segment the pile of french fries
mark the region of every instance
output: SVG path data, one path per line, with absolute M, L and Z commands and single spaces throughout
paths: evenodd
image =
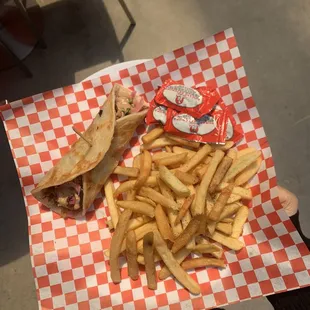
M 238 238 L 241 234 L 249 213 L 244 201 L 252 198 L 248 182 L 258 171 L 262 160 L 260 152 L 252 148 L 247 148 L 240 151 L 233 149 L 233 142 L 227 141 L 225 145 L 209 145 L 185 140 L 178 137 L 165 134 L 162 128 L 157 127 L 142 137 L 141 153 L 134 158 L 132 167 L 117 167 L 113 173 L 129 177 L 115 190 L 112 180 L 107 181 L 104 188 L 111 219 L 108 223 L 109 229 L 114 230 L 110 249 L 104 253 L 110 257 L 111 277 L 114 283 L 119 283 L 121 279 L 119 257 L 124 254 L 127 258 L 128 274 L 132 280 L 138 279 L 140 264 L 145 266 L 148 288 L 155 290 L 157 286 L 155 262 L 163 261 L 162 267 L 158 274 L 158 279 L 162 280 L 172 275 L 193 294 L 200 294 L 200 286 L 187 274 L 186 270 L 201 267 L 211 267 L 224 268 L 223 251 L 214 241 L 230 249 L 238 251 L 245 246 Z M 152 154 L 150 150 L 165 148 Z

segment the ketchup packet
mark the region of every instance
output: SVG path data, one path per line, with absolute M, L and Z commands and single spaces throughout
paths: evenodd
M 167 108 L 164 106 L 157 105 L 154 101 L 155 100 L 152 100 L 149 107 L 145 120 L 148 125 L 159 123 L 165 124 L 166 122 Z
M 224 111 L 225 110 L 227 114 L 227 123 L 226 140 L 230 140 L 236 143 L 241 140 L 243 136 L 241 126 L 240 124 L 237 124 L 233 116 L 222 100 L 221 99 L 215 107 L 215 110 L 222 111 Z
M 188 114 L 196 118 L 200 118 L 211 111 L 220 98 L 219 94 L 217 92 L 214 88 L 206 87 L 190 88 L 183 85 L 178 82 L 168 79 L 163 84 L 159 89 L 154 99 L 155 103 L 162 105 L 175 110 L 181 112 Z

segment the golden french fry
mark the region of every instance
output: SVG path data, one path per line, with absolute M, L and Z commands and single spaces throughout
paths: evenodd
M 114 229 L 114 227 L 112 221 L 113 220 L 107 220 L 106 223 L 110 231 Z
M 179 171 L 181 170 L 176 170 L 174 173 L 175 176 L 183 183 L 187 185 L 192 185 L 197 183 L 201 180 L 196 176 L 185 172 Z
M 234 161 L 237 157 L 237 150 L 235 149 L 229 149 L 227 153 L 228 158 L 229 157 Z
M 166 209 L 168 217 L 172 231 L 175 239 L 177 237 L 181 234 L 182 230 L 182 228 L 181 224 L 179 224 L 175 225 L 175 220 L 177 216 L 178 212 L 178 211 L 170 209 Z M 159 178 L 157 179 L 160 190 L 163 196 L 164 196 L 169 199 L 174 201 L 174 196 L 172 192 L 168 186 L 161 180 Z
M 145 268 L 147 280 L 147 284 L 149 289 L 155 290 L 157 289 L 156 272 L 154 260 L 153 238 L 153 232 L 148 232 L 143 238 L 143 254 L 145 262 Z
M 152 218 L 155 216 L 155 211 L 153 206 L 147 203 L 139 201 L 117 201 L 117 205 L 121 208 L 125 209 L 129 209 L 136 213 L 142 214 Z
M 131 190 L 129 191 L 128 191 L 126 196 L 126 200 L 135 200 L 136 196 L 136 190 Z
M 195 204 L 192 209 L 192 213 L 193 215 L 204 214 L 206 197 L 210 183 L 212 179 L 219 164 L 224 156 L 224 152 L 220 150 L 216 150 L 216 151 L 210 163 L 206 172 L 203 177 L 201 182 L 198 188 L 195 201 Z
M 213 244 L 209 243 L 207 245 L 207 243 L 205 244 L 197 244 L 193 250 L 195 252 L 201 253 L 204 254 L 204 253 L 208 254 L 219 251 L 220 249 L 220 248 Z
M 138 253 L 143 254 L 143 239 L 140 239 L 136 244 L 137 249 Z
M 212 235 L 208 236 L 215 241 L 225 246 L 230 249 L 237 251 L 238 251 L 244 247 L 244 244 L 240 241 L 237 239 L 233 238 L 229 236 L 225 236 L 225 235 L 219 232 L 215 231 L 213 235 L 211 236 Z
M 239 158 L 245 155 L 250 153 L 258 151 L 254 148 L 252 147 L 248 147 L 250 148 L 246 148 L 241 150 L 237 152 L 237 158 Z
M 200 179 L 198 180 L 202 180 L 203 176 L 206 172 L 208 168 L 208 165 L 203 163 L 199 164 L 193 171 L 193 174 L 197 176 Z
M 190 253 L 192 251 L 186 248 L 182 248 L 182 249 L 177 252 L 178 253 L 173 254 L 174 259 L 176 260 L 178 264 L 181 264 Z M 167 266 L 163 266 L 163 267 L 160 271 L 158 275 L 158 277 L 160 280 L 164 280 L 165 279 L 171 275 L 171 273 Z
M 138 264 L 145 265 L 145 260 L 143 255 L 139 255 L 138 254 L 137 259 Z M 154 263 L 158 262 L 162 260 L 160 256 L 156 253 L 154 253 Z
M 146 197 L 141 196 L 137 195 L 136 196 L 136 197 L 139 201 L 147 203 L 151 205 L 155 208 L 156 207 L 156 203 L 152 200 Z
M 133 160 L 133 167 L 139 169 L 140 169 L 140 164 L 142 155 L 141 153 L 137 155 L 136 155 Z
M 195 151 L 188 149 L 178 146 L 173 146 L 172 149 L 173 149 L 173 153 L 179 154 L 183 153 L 187 153 L 188 157 L 187 156 L 188 160 L 193 157 L 196 153 Z
M 172 140 L 176 142 L 180 145 L 186 146 L 189 147 L 196 149 L 198 149 L 200 147 L 200 143 L 198 142 L 193 141 L 189 141 L 174 135 L 166 134 L 167 137 Z
M 207 192 L 206 201 L 205 213 L 208 217 L 208 215 L 211 211 L 214 206 L 214 201 L 210 194 L 208 193 Z
M 202 148 L 198 150 L 194 156 L 190 159 L 182 166 L 178 169 L 183 172 L 187 172 L 194 168 L 200 163 L 202 162 L 207 155 L 211 152 L 212 149 L 209 144 L 205 144 Z
M 125 233 L 127 229 L 129 220 L 132 214 L 132 210 L 125 210 L 125 211 L 121 213 L 118 223 L 115 229 L 115 231 L 112 237 L 110 249 L 110 261 L 111 277 L 113 282 L 118 284 L 121 280 L 120 272 L 119 263 L 118 259 L 121 252 L 121 247 L 124 240 Z
M 210 213 L 208 214 L 208 218 L 212 221 L 216 222 L 218 221 L 225 206 L 232 192 L 234 185 L 235 184 L 229 184 L 226 188 L 225 187 L 216 201 Z
M 235 194 L 231 194 L 227 202 L 227 204 L 231 204 L 237 202 L 241 199 L 241 196 Z
M 171 252 L 168 248 L 165 242 L 162 238 L 158 231 L 154 233 L 154 244 L 158 253 L 161 257 L 165 264 L 178 281 L 193 294 L 198 294 L 200 293 L 200 289 L 199 284 L 192 279 L 181 267 L 174 257 Z
M 154 162 L 164 158 L 168 158 L 171 157 L 172 154 L 171 154 L 167 152 L 166 152 L 158 151 L 160 152 L 153 153 L 152 157 L 152 161 Z
M 233 224 L 229 223 L 218 222 L 216 225 L 216 230 L 217 230 L 227 235 L 231 235 L 232 233 L 232 225 Z
M 150 175 L 150 174 L 152 167 L 152 161 L 151 154 L 146 150 L 144 150 L 141 163 L 140 164 L 140 170 L 139 175 L 134 186 L 134 190 L 138 190 L 143 186 Z
M 244 206 L 241 206 L 239 210 L 237 212 L 232 226 L 232 230 L 231 237 L 235 238 L 239 238 L 242 232 L 244 223 L 245 223 L 248 217 L 249 213 L 248 207 Z
M 156 160 L 155 162 L 157 166 L 172 166 L 176 165 L 178 166 L 186 161 L 187 157 L 187 154 L 185 153 L 181 154 L 173 154 L 168 157 L 169 156 Z
M 250 189 L 246 189 L 238 186 L 235 186 L 233 189 L 232 193 L 236 195 L 238 195 L 243 199 L 251 200 L 252 198 L 252 193 Z M 223 181 L 216 189 L 221 191 L 229 185 L 229 183 L 224 183 Z
M 177 225 L 184 216 L 189 209 L 195 197 L 195 194 L 192 194 L 192 195 L 188 197 L 185 199 L 183 204 L 180 210 L 179 211 L 177 218 L 175 220 L 175 225 Z
M 220 145 L 212 144 L 212 149 L 215 150 L 219 150 L 226 151 L 230 149 L 232 146 L 233 148 L 234 142 L 232 141 L 225 141 L 227 142 L 223 145 Z
M 155 128 L 142 137 L 142 139 L 143 143 L 147 144 L 160 137 L 164 132 L 163 128 L 161 127 L 157 127 Z
M 185 270 L 193 269 L 201 267 L 215 267 L 224 268 L 225 266 L 225 264 L 223 260 L 211 258 L 204 257 L 200 257 L 198 258 L 194 258 L 184 261 L 181 265 L 181 267 Z
M 174 241 L 174 237 L 166 215 L 163 209 L 160 204 L 157 204 L 156 208 L 155 209 L 155 217 L 158 228 L 159 231 L 164 240 L 169 240 L 172 242 Z
M 139 192 L 140 195 L 151 199 L 155 202 L 160 204 L 164 207 L 173 209 L 174 210 L 179 210 L 179 206 L 175 201 L 168 198 L 167 198 L 158 192 L 151 188 L 146 187 L 142 187 Z
M 216 251 L 209 253 L 210 254 L 215 257 L 219 259 L 222 257 L 223 253 L 222 247 L 221 249 L 220 247 L 213 245 L 217 248 Z M 201 236 L 197 236 L 196 239 L 197 246 L 198 245 L 207 245 L 211 243 L 205 239 L 205 238 Z
M 171 250 L 173 254 L 177 252 L 182 248 L 187 245 L 187 244 L 196 233 L 198 231 L 200 224 L 201 216 L 196 216 L 198 217 L 194 217 L 183 231 L 175 240 Z
M 159 148 L 167 146 L 178 145 L 179 143 L 170 139 L 169 139 L 165 136 L 163 136 L 147 144 L 144 144 L 140 146 L 141 151 L 144 150 L 148 150 L 156 148 Z
M 238 211 L 241 206 L 241 204 L 239 203 L 230 203 L 232 204 L 227 204 L 224 208 L 220 216 L 220 219 L 218 220 L 222 221 L 224 219 L 233 215 Z
M 233 161 L 230 157 L 226 156 L 225 156 L 219 165 L 210 184 L 209 189 L 209 193 L 213 194 L 217 188 L 219 184 L 220 184 L 231 165 Z
M 183 231 L 186 229 L 192 219 L 192 217 L 189 211 L 187 211 L 183 217 L 182 216 L 181 220 Z M 187 241 L 186 248 L 191 249 L 195 247 L 195 236 L 192 236 L 188 242 Z M 184 198 L 181 199 L 184 200 Z
M 172 150 L 170 146 L 165 146 L 165 148 L 166 152 L 171 153 L 172 153 Z
M 132 230 L 134 230 L 143 225 L 151 221 L 152 220 L 151 218 L 146 216 L 141 216 L 143 217 L 137 217 L 133 219 L 130 219 L 129 222 L 128 226 L 127 231 Z
M 249 153 L 240 157 L 241 158 L 237 158 L 228 171 L 223 180 L 225 182 L 229 182 L 233 179 L 240 173 L 250 165 L 254 162 L 255 162 L 257 158 L 261 156 L 261 153 L 257 151 L 251 153 Z
M 212 236 L 215 231 L 216 225 L 217 223 L 213 221 L 208 221 L 207 223 L 207 227 L 206 227 L 209 232 L 209 235 L 210 233 Z
M 114 169 L 113 173 L 116 174 L 132 177 L 137 178 L 139 174 L 139 170 L 138 168 L 130 167 L 126 167 L 118 166 Z
M 236 176 L 234 183 L 237 185 L 241 185 L 249 181 L 258 171 L 261 165 L 262 159 L 261 155 L 260 157 L 256 159 L 256 161 L 251 164 L 242 172 Z
M 116 189 L 114 193 L 114 197 L 116 197 L 120 194 L 134 189 L 134 186 L 136 182 L 135 180 L 130 180 L 120 184 L 120 186 Z M 157 186 L 157 181 L 155 176 L 149 176 L 144 185 L 147 186 L 153 187 Z
M 231 218 L 225 218 L 223 219 L 222 219 L 220 223 L 233 223 L 233 220 L 235 219 Z
M 107 202 L 112 222 L 114 228 L 116 227 L 119 219 L 119 210 L 116 205 L 115 202 L 114 197 L 114 193 L 115 189 L 114 188 L 114 184 L 110 178 L 105 182 L 104 187 L 104 189 Z
M 138 274 L 139 270 L 137 260 L 137 248 L 135 232 L 133 231 L 128 231 L 127 235 L 126 236 L 126 253 L 128 268 L 128 273 L 129 277 L 133 280 L 137 280 L 138 278 Z
M 159 166 L 159 176 L 162 181 L 178 196 L 181 197 L 185 197 L 189 196 L 190 192 L 187 186 L 182 183 L 179 179 L 164 166 Z

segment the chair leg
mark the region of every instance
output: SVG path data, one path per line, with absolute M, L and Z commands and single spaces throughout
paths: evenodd
M 27 77 L 31 77 L 33 76 L 31 72 L 27 67 L 14 53 L 7 45 L 7 44 L 0 39 L 0 45 L 2 45 L 4 49 L 5 49 L 7 53 L 11 55 L 15 62 L 19 67 L 26 75 Z
M 37 38 L 38 42 L 42 48 L 46 48 L 47 47 L 45 42 L 40 35 L 35 24 L 33 22 L 29 16 L 29 15 L 26 8 L 21 0 L 14 0 L 16 6 L 20 11 L 26 20 L 31 30 L 36 38 Z
M 130 21 L 131 25 L 136 25 L 136 22 L 128 8 L 128 7 L 125 2 L 124 0 L 118 0 L 124 11 Z

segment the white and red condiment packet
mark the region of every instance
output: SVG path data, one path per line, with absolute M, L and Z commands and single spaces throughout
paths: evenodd
M 85 82 L 34 95 L 1 107 L 1 114 L 22 188 L 28 218 L 30 255 L 40 309 L 138 309 L 165 308 L 181 309 L 188 308 L 205 309 L 290 290 L 310 285 L 310 253 L 290 220 L 282 208 L 278 198 L 276 175 L 270 148 L 257 110 L 250 91 L 237 44 L 231 28 L 217 34 L 166 54 L 148 62 Z M 94 203 L 94 209 L 81 220 L 64 219 L 41 206 L 30 193 L 42 177 L 68 150 L 77 137 L 72 130 L 73 123 L 81 132 L 88 127 L 115 82 L 133 89 L 150 101 L 155 97 L 156 88 L 168 79 L 179 81 L 188 86 L 203 86 L 210 85 L 216 89 L 231 115 L 230 121 L 239 124 L 243 139 L 237 144 L 237 148 L 253 147 L 260 150 L 263 158 L 261 169 L 251 182 L 253 198 L 248 219 L 241 239 L 245 246 L 240 252 L 224 251 L 227 269 L 201 268 L 189 272 L 200 285 L 202 294 L 198 296 L 192 295 L 171 278 L 158 282 L 158 290 L 148 290 L 144 271 L 136 282 L 128 278 L 126 264 L 122 269 L 122 282 L 117 286 L 111 281 L 109 261 L 102 252 L 109 248 L 111 237 L 106 221 L 109 214 L 106 202 L 100 194 Z M 141 135 L 145 133 L 145 126 L 141 124 L 124 154 L 120 164 L 132 166 L 133 157 L 140 151 Z M 123 180 L 113 175 L 116 187 Z

